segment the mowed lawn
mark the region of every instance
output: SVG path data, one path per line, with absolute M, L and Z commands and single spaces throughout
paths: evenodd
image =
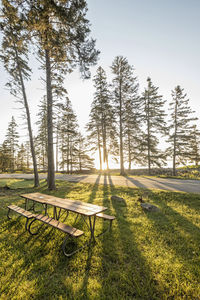
M 0 180 L 0 186 L 8 185 L 12 190 L 0 190 L 0 274 L 0 299 L 115 299 L 200 299 L 200 195 L 153 190 L 153 191 L 114 186 L 91 184 L 69 183 L 65 181 L 57 181 L 57 190 L 49 193 L 44 181 L 41 182 L 41 188 L 33 189 L 33 181 L 27 180 Z M 32 237 L 25 229 L 25 219 L 14 214 L 10 222 L 6 216 L 7 212 L 6 205 L 15 204 L 23 207 L 25 201 L 18 195 L 35 191 L 51 194 L 56 196 L 80 200 L 109 207 L 107 213 L 115 216 L 112 232 L 98 238 L 96 244 L 84 249 L 70 258 L 66 258 L 62 252 L 61 247 L 64 236 L 62 232 L 44 225 L 38 235 Z M 160 207 L 160 212 L 143 212 L 137 199 L 142 191 L 147 201 Z M 68 220 L 64 221 L 85 231 L 87 236 L 79 238 L 77 242 L 80 246 L 88 237 L 87 228 L 80 219 L 75 226 L 72 213 Z M 96 232 L 106 229 L 107 223 L 99 219 L 96 225 Z M 126 200 L 126 204 L 111 201 L 111 195 L 117 195 L 122 197 Z M 70 243 L 69 248 L 71 249 L 77 245 Z

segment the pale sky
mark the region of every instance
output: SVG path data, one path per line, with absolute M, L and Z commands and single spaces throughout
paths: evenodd
M 152 78 L 154 85 L 159 86 L 160 92 L 166 100 L 171 100 L 171 91 L 178 84 L 184 88 L 190 99 L 190 105 L 197 112 L 196 116 L 200 115 L 199 95 L 200 95 L 199 85 L 200 75 L 200 0 L 100 0 L 88 0 L 88 18 L 91 22 L 92 36 L 97 39 L 97 47 L 101 52 L 98 64 L 102 66 L 106 71 L 110 82 L 112 78 L 110 67 L 115 56 L 120 55 L 126 56 L 130 64 L 134 66 L 135 70 L 135 75 L 138 76 L 141 91 L 143 91 L 148 75 Z M 84 127 L 88 120 L 94 90 L 92 80 L 82 81 L 77 71 L 67 77 L 65 83 L 74 109 L 78 117 L 81 130 L 84 132 Z M 23 125 L 23 121 L 20 117 L 21 112 L 17 110 L 18 104 L 14 102 L 15 100 L 4 87 L 7 75 L 3 69 L 3 65 L 0 64 L 0 143 L 3 142 L 6 132 L 7 127 L 12 115 L 14 115 L 19 126 L 19 130 L 24 136 Z M 30 64 L 33 70 L 32 81 L 28 83 L 27 90 L 33 124 L 36 122 L 37 106 L 43 94 L 41 82 L 38 80 L 39 76 L 37 62 L 31 59 Z M 93 76 L 97 68 L 97 65 L 91 69 Z M 36 127 L 34 124 L 34 135 L 36 132 Z

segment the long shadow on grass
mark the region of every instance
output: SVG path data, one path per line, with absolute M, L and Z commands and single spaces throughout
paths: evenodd
M 143 299 L 156 299 L 159 293 L 156 286 L 156 283 L 151 273 L 151 271 L 146 261 L 141 252 L 138 248 L 136 240 L 134 238 L 133 232 L 131 229 L 131 225 L 126 218 L 127 208 L 123 203 L 117 203 L 116 201 L 112 201 L 112 206 L 114 210 L 116 218 L 114 222 L 113 234 L 115 235 L 115 241 L 113 249 L 117 253 L 117 257 L 118 261 L 112 261 L 111 269 L 116 270 L 116 275 L 112 274 L 114 280 L 110 279 L 115 286 L 115 293 L 118 293 L 118 298 L 128 298 L 133 299 L 134 297 Z M 111 178 L 108 174 L 108 179 L 110 187 L 110 195 L 119 195 L 120 187 L 115 188 Z M 102 289 L 107 286 L 106 280 L 103 280 L 102 285 Z M 107 247 L 107 243 L 104 239 L 104 247 Z M 107 190 L 107 185 L 103 187 Z M 112 251 L 110 257 L 112 260 Z M 103 293 L 106 294 L 106 288 Z M 108 192 L 105 190 L 105 195 Z M 116 280 L 118 276 L 120 279 Z
M 84 276 L 82 285 L 80 289 L 82 297 L 81 299 L 88 299 L 89 295 L 88 294 L 88 283 L 90 275 L 91 267 L 91 262 L 93 254 L 93 245 L 90 245 L 88 248 L 86 266 L 85 264 Z M 89 204 L 90 203 L 93 203 L 96 196 L 96 194 L 99 188 L 99 183 L 101 175 L 100 173 L 97 178 L 93 186 L 92 190 L 88 199 Z
M 113 299 L 117 299 L 121 298 L 120 295 L 120 289 L 116 288 L 116 282 L 118 282 L 118 266 L 121 260 L 117 248 L 118 248 L 116 235 L 114 228 L 100 237 L 99 243 L 101 243 L 101 249 L 102 249 L 100 254 L 102 262 L 101 261 L 101 266 L 103 274 L 100 295 L 100 299 L 109 299 L 111 294 Z M 112 207 L 110 196 L 110 188 L 107 175 L 105 173 L 104 177 L 103 196 L 103 201 L 102 205 L 109 208 L 106 213 L 111 215 L 110 211 Z M 98 221 L 102 223 L 102 227 L 101 231 L 103 232 L 107 230 L 108 226 L 108 221 L 100 220 Z M 114 222 L 112 227 L 116 228 Z
M 195 264 L 193 260 L 197 258 L 196 254 L 200 252 L 199 244 L 200 246 L 199 228 L 189 221 L 184 217 L 174 210 L 163 201 L 162 202 L 157 198 L 158 196 L 152 192 L 149 197 L 154 203 L 161 207 L 162 211 L 158 214 L 154 214 L 150 212 L 146 212 L 146 215 L 151 221 L 155 228 L 157 232 L 157 238 L 155 233 L 155 239 L 162 239 L 167 248 L 171 248 L 176 254 L 176 256 L 180 258 L 182 263 L 190 270 L 190 273 L 194 275 Z M 189 233 L 189 237 L 182 233 L 183 231 Z
M 200 195 L 198 194 L 192 194 L 189 198 L 187 193 L 168 193 L 165 198 L 165 202 L 167 203 L 171 201 L 175 202 L 179 205 L 186 205 L 190 208 L 198 213 L 200 210 Z
M 99 185 L 101 174 L 99 174 L 98 177 L 97 177 L 92 189 L 92 191 L 89 197 L 88 201 L 89 203 L 93 203 L 94 202 L 94 198 L 96 197 L 97 190 L 98 192 Z

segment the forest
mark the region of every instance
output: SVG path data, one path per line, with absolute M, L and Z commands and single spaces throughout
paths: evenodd
M 86 17 L 87 6 L 85 1 L 68 1 L 68 4 L 59 4 L 55 1 L 21 1 L 3 0 L 1 10 L 3 17 L 0 25 L 2 40 L 0 59 L 9 76 L 6 86 L 17 100 L 19 107 L 23 107 L 23 116 L 26 121 L 28 136 L 26 143 L 20 141 L 19 128 L 14 116 L 10 120 L 5 138 L 0 147 L 0 172 L 34 171 L 35 181 L 35 186 L 39 186 L 38 171 L 48 172 L 48 183 L 49 189 L 55 189 L 55 170 L 70 173 L 90 170 L 95 172 L 94 156 L 98 155 L 100 170 L 109 170 L 112 161 L 119 167 L 121 175 L 139 166 L 147 168 L 150 176 L 152 168 L 166 167 L 170 160 L 173 175 L 176 175 L 176 168 L 181 165 L 194 164 L 198 166 L 200 159 L 200 134 L 195 113 L 190 106 L 188 97 L 183 87 L 179 85 L 172 87 L 171 99 L 165 99 L 159 92 L 159 88 L 153 82 L 151 78 L 147 77 L 146 86 L 143 92 L 139 93 L 139 82 L 135 69 L 124 56 L 116 56 L 111 64 L 112 79 L 109 83 L 105 70 L 97 64 L 100 53 L 96 48 L 95 41 L 90 35 L 90 24 Z M 97 70 L 93 80 L 95 91 L 86 128 L 80 128 L 78 119 L 64 83 L 65 77 L 78 67 L 82 78 L 86 79 L 90 78 L 90 67 L 97 65 Z M 43 81 L 47 90 L 40 102 L 38 109 L 37 134 L 33 137 L 30 108 L 26 90 L 26 83 L 31 80 L 32 72 L 29 66 L 29 58 L 30 54 L 36 57 L 43 72 Z

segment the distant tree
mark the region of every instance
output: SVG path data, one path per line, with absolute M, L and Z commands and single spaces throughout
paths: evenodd
M 89 121 L 86 126 L 86 129 L 88 133 L 89 133 L 87 137 L 90 144 L 90 151 L 94 154 L 98 150 L 100 169 L 101 172 L 102 170 L 102 143 L 101 126 L 101 122 L 100 117 L 95 107 L 92 107 L 90 113 L 89 117 Z
M 23 143 L 19 146 L 19 149 L 17 155 L 17 159 L 16 166 L 17 164 L 17 169 L 21 171 L 24 171 L 26 167 L 26 159 L 25 161 L 26 155 L 25 157 L 26 153 L 26 150 Z
M 19 135 L 17 129 L 17 125 L 13 116 L 12 117 L 11 121 L 8 125 L 8 127 L 6 137 L 5 144 L 7 148 L 8 154 L 9 152 L 10 162 L 10 170 L 13 171 L 15 170 L 16 162 L 16 153 L 19 146 L 18 143 L 19 139 Z
M 142 141 L 142 121 L 143 113 L 142 109 L 141 100 L 138 94 L 138 89 L 139 85 L 136 77 L 132 78 L 132 85 L 130 82 L 129 91 L 126 98 L 124 102 L 124 112 L 123 116 L 124 130 L 124 152 L 125 156 L 124 160 L 128 162 L 128 169 L 131 170 L 133 163 L 141 163 L 142 159 L 140 155 L 140 145 Z
M 170 132 L 169 140 L 170 146 L 168 149 L 169 153 L 173 159 L 173 175 L 177 174 L 176 173 L 176 168 L 177 164 L 185 164 L 186 160 L 190 157 L 191 151 L 190 145 L 191 145 L 192 136 L 191 134 L 193 126 L 193 121 L 198 119 L 192 116 L 194 112 L 189 106 L 189 99 L 187 99 L 187 95 L 182 88 L 178 84 L 172 92 L 172 100 L 170 103 L 170 128 L 169 126 Z
M 88 21 L 86 18 L 87 5 L 85 0 L 75 1 L 64 1 L 40 0 L 41 1 L 33 0 L 29 4 L 27 17 L 28 15 L 29 28 L 31 32 L 33 32 L 39 47 L 39 55 L 44 57 L 45 61 L 46 82 L 47 100 L 48 147 L 48 186 L 50 190 L 55 189 L 54 155 L 53 146 L 53 103 L 52 76 L 53 68 L 61 70 L 62 74 L 70 72 L 78 65 L 80 66 L 80 70 L 84 78 L 90 78 L 89 66 L 95 64 L 99 53 L 95 49 L 95 41 L 88 39 L 90 31 L 90 26 Z
M 128 119 L 126 119 L 128 115 L 128 106 L 132 105 L 132 100 L 135 96 L 138 86 L 136 79 L 133 74 L 133 67 L 129 65 L 127 58 L 121 56 L 117 56 L 114 60 L 112 66 L 111 65 L 112 72 L 114 76 L 112 83 L 113 89 L 113 96 L 115 111 L 117 117 L 119 128 L 119 142 L 120 164 L 120 174 L 125 176 L 124 163 L 124 135 L 128 133 L 127 129 Z
M 0 147 L 0 168 L 2 172 L 4 172 L 10 170 L 10 166 L 12 165 L 12 161 L 9 145 L 8 146 L 7 141 L 4 141 L 2 145 Z
M 143 115 L 144 126 L 143 141 L 141 144 L 141 151 L 144 163 L 146 161 L 148 165 L 149 174 L 151 174 L 151 170 L 152 166 L 156 166 L 161 167 L 161 165 L 165 163 L 166 155 L 158 148 L 159 142 L 158 133 L 161 137 L 167 134 L 166 114 L 164 108 L 165 101 L 162 96 L 158 94 L 158 87 L 153 86 L 151 79 L 147 77 L 147 87 L 142 95 L 141 102 L 143 104 L 144 116 Z
M 114 147 L 116 143 L 116 130 L 115 117 L 114 110 L 111 104 L 111 95 L 109 90 L 107 81 L 106 74 L 102 67 L 99 67 L 96 74 L 94 78 L 94 82 L 95 92 L 90 115 L 90 120 L 87 125 L 87 129 L 89 133 L 90 142 L 94 143 L 99 150 L 100 168 L 101 170 L 102 168 L 101 148 L 102 146 L 103 162 L 106 163 L 107 169 L 109 169 L 109 163 L 108 158 L 109 152 L 113 153 Z
M 94 168 L 94 159 L 90 157 L 88 153 L 89 153 L 88 148 L 87 142 L 85 138 L 83 137 L 81 133 L 79 133 L 78 136 L 77 157 L 78 165 L 78 169 L 81 173 L 84 170 L 90 170 Z
M 47 124 L 47 101 L 45 95 L 41 101 L 40 100 L 39 111 L 37 115 L 38 117 L 38 122 L 37 120 L 36 125 L 38 125 L 38 133 L 36 137 L 36 151 L 40 168 L 41 168 L 46 171 L 47 169 L 47 151 L 48 143 Z
M 190 138 L 191 136 L 190 146 L 191 150 L 190 151 L 190 162 L 194 162 L 196 166 L 198 166 L 200 161 L 200 131 L 198 130 L 196 125 L 193 125 L 191 131 Z
M 28 170 L 30 169 L 31 165 L 30 157 L 31 157 L 30 142 L 28 141 L 26 141 L 24 145 L 25 150 L 25 154 L 26 168 Z M 34 141 L 34 145 L 36 144 Z
M 76 148 L 78 141 L 77 142 L 78 130 L 78 124 L 76 115 L 73 110 L 71 102 L 67 96 L 65 104 L 61 105 L 62 109 L 62 112 L 60 126 L 60 144 L 61 158 L 61 162 L 60 164 L 63 171 L 66 169 L 67 173 L 73 172 L 73 168 L 76 163 L 75 157 L 76 155 Z
M 27 96 L 25 86 L 25 80 L 29 80 L 30 76 L 31 70 L 28 65 L 28 45 L 29 37 L 26 26 L 24 22 L 20 17 L 20 13 L 19 9 L 20 5 L 17 4 L 17 1 L 2 0 L 2 6 L 1 13 L 3 17 L 3 21 L 0 23 L 0 27 L 3 34 L 2 50 L 0 57 L 4 64 L 4 66 L 10 77 L 9 81 L 6 85 L 10 90 L 13 95 L 18 98 L 18 99 L 25 109 L 31 149 L 34 171 L 34 182 L 35 186 L 39 186 L 39 179 L 37 169 L 37 165 L 33 140 L 31 122 L 30 114 Z

